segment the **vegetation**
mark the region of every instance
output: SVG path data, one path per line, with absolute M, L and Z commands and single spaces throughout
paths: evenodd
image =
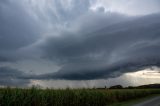
M 142 98 L 138 98 L 131 100 L 129 100 L 121 102 L 111 104 L 108 106 L 133 106 L 137 104 L 138 104 L 151 99 L 155 97 L 160 96 L 160 94 L 154 94 L 156 95 L 152 95 L 146 96 Z
M 108 89 L 64 89 L 66 90 L 60 89 L 56 89 L 58 90 L 52 89 L 45 89 L 45 90 L 32 87 L 34 88 L 29 89 L 11 88 L 1 88 L 0 91 L 0 106 L 107 106 L 111 104 L 116 103 L 122 102 L 138 98 L 155 94 L 160 94 L 160 89 L 112 89 L 114 90 Z

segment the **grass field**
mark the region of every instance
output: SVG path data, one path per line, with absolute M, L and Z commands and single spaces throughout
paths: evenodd
M 46 90 L 35 88 L 34 87 L 30 89 L 10 88 L 1 88 L 0 91 L 0 106 L 107 106 L 116 103 L 118 103 L 143 97 L 156 94 L 160 94 L 160 89 L 123 89 L 119 90 L 101 89 L 64 89 L 66 90 L 60 89 L 56 89 L 58 90 L 52 89 L 44 89 Z

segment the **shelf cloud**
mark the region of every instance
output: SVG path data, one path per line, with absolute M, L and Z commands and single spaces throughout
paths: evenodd
M 159 67 L 160 63 L 160 36 L 159 38 L 160 30 L 160 4 L 159 0 L 146 1 L 144 0 L 139 1 L 123 0 L 115 1 L 117 0 L 77 0 L 79 1 L 71 0 L 41 0 L 38 2 L 35 0 L 1 0 L 0 3 L 0 73 L 0 85 L 10 85 L 14 86 L 19 85 L 28 85 L 31 80 L 55 80 L 59 79 L 68 80 L 96 80 L 101 79 L 114 78 L 128 72 L 134 72 L 149 67 L 155 66 Z M 43 70 L 39 68 L 44 66 Z

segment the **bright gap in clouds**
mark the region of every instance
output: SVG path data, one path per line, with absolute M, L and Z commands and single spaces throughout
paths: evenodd
M 160 79 L 160 68 L 152 66 L 151 68 L 145 68 L 147 69 L 140 70 L 136 72 L 130 73 L 126 73 L 126 75 L 135 77 L 146 78 L 150 79 L 155 78 L 156 78 Z M 160 81 L 159 80 L 159 82 L 160 82 Z
M 156 13 L 160 12 L 160 5 L 159 0 L 153 0 L 155 1 L 149 0 L 94 0 L 93 2 L 92 0 L 92 4 L 90 8 L 90 9 L 94 11 L 104 10 L 106 12 L 115 12 L 124 14 L 133 15 L 133 16 L 138 15 L 145 15 L 149 14 Z

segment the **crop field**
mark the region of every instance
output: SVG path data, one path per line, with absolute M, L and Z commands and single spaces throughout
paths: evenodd
M 111 104 L 135 99 L 140 98 L 151 95 L 156 94 L 160 94 L 160 89 L 121 89 L 117 90 L 103 89 L 44 89 L 33 88 L 35 87 L 29 89 L 11 88 L 1 88 L 0 91 L 0 106 L 107 106 Z

